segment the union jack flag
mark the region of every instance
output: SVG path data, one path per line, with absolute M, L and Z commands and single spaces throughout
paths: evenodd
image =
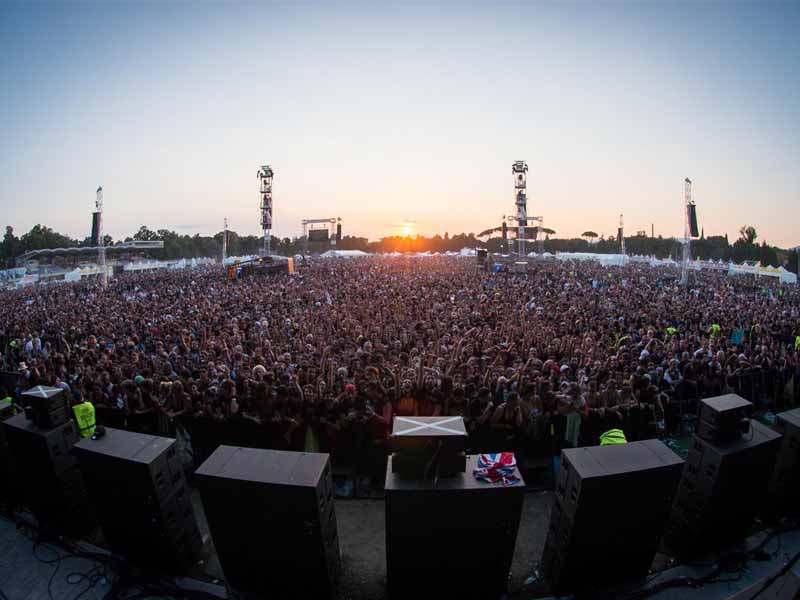
M 479 454 L 477 461 L 477 468 L 475 468 L 473 473 L 476 479 L 493 484 L 501 482 L 504 486 L 514 485 L 520 483 L 520 479 L 516 474 L 516 462 L 514 454 L 510 452 L 501 453 Z

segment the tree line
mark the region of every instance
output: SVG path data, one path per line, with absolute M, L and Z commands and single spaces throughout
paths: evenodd
M 504 242 L 497 228 L 477 234 L 466 233 L 425 236 L 388 236 L 375 241 L 362 237 L 345 235 L 335 247 L 342 250 L 360 250 L 371 253 L 406 252 L 445 252 L 478 247 L 485 248 L 492 252 L 507 252 L 515 241 Z M 778 266 L 783 265 L 793 272 L 798 273 L 798 252 L 769 245 L 765 239 L 759 242 L 756 230 L 751 226 L 741 226 L 738 239 L 731 243 L 727 236 L 704 236 L 691 241 L 692 258 L 740 262 L 747 260 L 760 261 L 762 265 Z M 221 256 L 223 231 L 210 236 L 181 234 L 167 229 L 152 230 L 142 225 L 134 234 L 120 241 L 141 240 L 160 240 L 164 242 L 164 249 L 143 253 L 153 258 L 172 259 Z M 6 226 L 0 249 L 0 263 L 6 268 L 14 266 L 16 257 L 36 249 L 91 246 L 91 238 L 75 239 L 57 232 L 49 227 L 37 224 L 29 231 L 18 237 L 11 226 Z M 613 236 L 605 237 L 588 230 L 579 238 L 557 238 L 555 230 L 545 229 L 543 244 L 544 250 L 550 252 L 578 252 L 617 253 L 620 249 L 619 241 Z M 641 235 L 625 236 L 626 253 L 677 259 L 681 257 L 681 243 L 678 239 Z M 257 254 L 263 242 L 260 236 L 238 234 L 234 231 L 228 231 L 227 252 L 229 256 Z M 305 245 L 304 238 L 272 237 L 271 248 L 274 253 L 289 256 L 302 253 Z M 331 247 L 329 243 L 309 242 L 308 247 L 310 253 L 323 252 Z M 536 241 L 528 240 L 525 245 L 528 253 L 539 249 Z M 104 241 L 108 247 L 116 241 L 106 234 Z

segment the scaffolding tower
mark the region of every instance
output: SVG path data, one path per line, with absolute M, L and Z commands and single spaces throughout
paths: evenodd
M 228 222 L 227 218 L 224 218 L 224 223 L 222 243 L 222 262 L 224 266 L 227 257 L 228 230 Z
M 516 217 L 518 228 L 517 236 L 518 244 L 517 253 L 522 256 L 526 254 L 524 245 L 525 241 L 525 233 L 528 222 L 527 211 L 527 197 L 526 184 L 528 167 L 525 161 L 515 161 L 512 166 L 512 173 L 514 177 L 516 213 Z
M 101 285 L 105 288 L 108 284 L 108 277 L 104 239 L 102 223 L 103 201 L 103 191 L 102 186 L 98 186 L 96 193 L 96 212 L 98 213 L 97 224 L 97 238 L 98 264 L 100 271 Z
M 263 244 L 262 255 L 267 256 L 270 254 L 270 241 L 273 217 L 273 210 L 272 187 L 274 172 L 270 165 L 262 165 L 256 174 L 260 181 L 260 197 L 261 225 L 263 233 Z
M 682 244 L 681 277 L 681 284 L 688 287 L 688 277 L 689 263 L 691 256 L 691 237 L 689 217 L 689 210 L 692 203 L 691 196 L 691 188 L 692 182 L 687 176 L 685 179 L 685 192 L 683 209 L 684 223 L 684 236 Z

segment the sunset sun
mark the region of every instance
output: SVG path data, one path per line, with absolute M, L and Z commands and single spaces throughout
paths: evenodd
M 413 227 L 410 225 L 404 225 L 402 228 L 402 235 L 408 237 L 412 235 L 413 233 Z

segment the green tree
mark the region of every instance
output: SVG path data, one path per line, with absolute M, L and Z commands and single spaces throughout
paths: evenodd
M 7 225 L 3 239 L 2 244 L 0 244 L 0 262 L 5 266 L 11 266 L 15 257 L 21 254 L 20 249 L 20 240 L 15 236 L 13 227 Z
M 757 233 L 755 227 L 743 225 L 739 230 L 741 240 L 748 244 L 753 244 L 757 238 Z
M 139 241 L 153 241 L 158 239 L 158 234 L 150 230 L 146 225 L 142 225 L 137 232 L 134 234 L 133 239 Z
M 22 254 L 23 253 L 33 250 L 49 248 L 63 248 L 74 247 L 78 245 L 77 241 L 69 237 L 56 232 L 49 227 L 38 224 L 20 238 Z

